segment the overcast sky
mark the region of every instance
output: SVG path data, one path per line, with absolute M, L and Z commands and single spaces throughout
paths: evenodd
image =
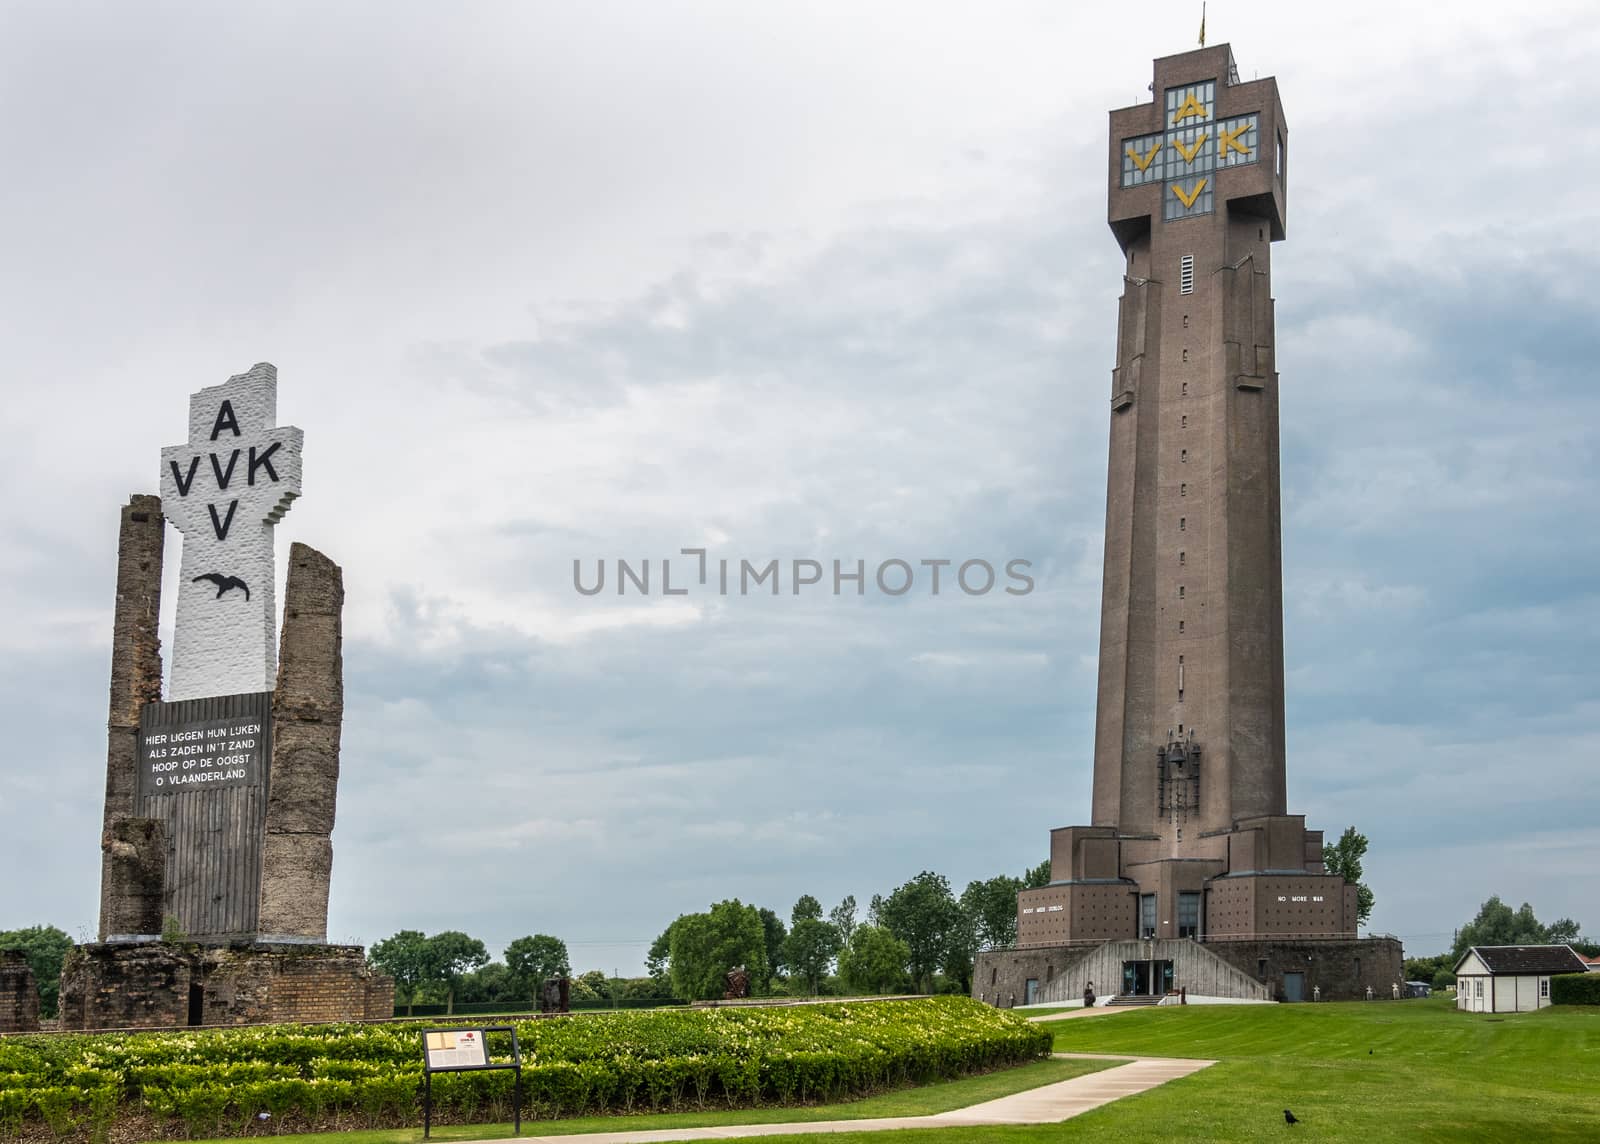
M 734 896 L 787 914 L 798 895 L 866 900 L 929 868 L 961 885 L 1042 861 L 1051 827 L 1088 821 L 1110 380 L 1122 261 L 1104 220 L 1106 111 L 1147 98 L 1151 58 L 1194 47 L 1200 4 L 398 3 L 0 5 L 0 377 L 5 513 L 0 548 L 0 928 L 51 922 L 84 939 L 95 929 L 118 505 L 157 486 L 159 449 L 184 439 L 188 394 L 265 360 L 279 367 L 279 421 L 305 430 L 304 494 L 278 530 L 280 579 L 291 540 L 320 547 L 345 569 L 346 711 L 329 937 L 369 943 L 402 928 L 468 930 L 498 954 L 514 936 L 547 931 L 568 941 L 575 967 L 640 972 L 644 948 L 676 916 Z M 1232 43 L 1242 77 L 1277 76 L 1295 151 L 1288 240 L 1273 249 L 1282 409 L 1289 809 L 1332 836 L 1353 823 L 1371 839 L 1372 927 L 1434 954 L 1491 893 L 1600 933 L 1600 706 L 1589 647 L 1600 624 L 1597 438 L 1600 135 L 1593 78 L 1600 28 L 1585 4 L 1311 5 L 1215 3 L 1207 41 Z M 730 560 L 1032 560 L 1033 594 L 661 596 L 579 595 L 572 561 L 661 560 L 687 546 Z M 180 538 L 168 528 L 167 647 Z

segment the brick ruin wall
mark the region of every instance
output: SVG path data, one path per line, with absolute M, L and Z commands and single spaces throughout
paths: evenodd
M 24 954 L 19 951 L 0 951 L 0 1033 L 31 1032 L 39 1030 L 39 995 L 34 974 Z
M 63 970 L 61 1029 L 72 1030 L 224 1026 L 266 1023 L 387 1020 L 393 1017 L 394 980 L 369 969 L 359 946 L 258 945 L 234 947 L 202 947 L 156 943 L 79 946 L 72 951 Z

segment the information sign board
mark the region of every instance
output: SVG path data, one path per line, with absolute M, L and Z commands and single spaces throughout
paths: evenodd
M 486 1043 L 483 1030 L 463 1030 L 429 1031 L 424 1038 L 428 1069 L 435 1071 L 468 1068 L 484 1068 L 488 1063 Z

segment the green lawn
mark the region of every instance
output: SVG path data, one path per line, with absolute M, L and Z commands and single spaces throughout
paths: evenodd
M 1065 1122 L 1045 1127 L 923 1130 L 896 1133 L 892 1144 L 965 1144 L 970 1141 L 1246 1141 L 1293 1139 L 1360 1142 L 1485 1142 L 1600 1141 L 1600 1010 L 1565 1007 L 1502 1017 L 1456 1013 L 1449 998 L 1413 1001 L 1282 1006 L 1188 1006 L 1144 1010 L 1110 1019 L 1053 1022 L 1056 1050 L 1208 1057 L 1222 1062 L 1202 1072 Z M 829 1136 L 829 1144 L 887 1144 L 885 1138 L 867 1132 Z M 1303 1121 L 1292 1129 L 1282 1120 L 1287 1107 Z
M 523 1133 L 529 1135 L 606 1132 L 731 1125 L 930 1115 L 979 1103 L 1114 1066 L 1116 1061 L 1046 1060 L 960 1080 L 895 1091 L 857 1101 L 824 1106 L 778 1107 L 653 1115 L 607 1116 L 560 1120 L 523 1120 Z M 296 1135 L 282 1138 L 298 1144 L 412 1144 L 421 1139 L 421 1126 L 413 1129 L 359 1131 Z M 450 1142 L 511 1137 L 512 1125 L 500 1124 L 435 1126 L 430 1137 Z
M 1056 1050 L 1212 1058 L 1218 1065 L 1055 1126 L 930 1129 L 827 1135 L 828 1144 L 963 1144 L 1097 1140 L 1124 1142 L 1313 1140 L 1381 1144 L 1510 1144 L 1600 1140 L 1600 1009 L 1561 1007 L 1531 1014 L 1497 1016 L 1457 1014 L 1449 997 L 1414 1001 L 1281 1006 L 1188 1006 L 1141 1010 L 1106 1019 L 1052 1022 Z M 1070 1077 L 1099 1062 L 1049 1061 L 976 1078 L 831 1106 L 524 1123 L 525 1133 L 582 1132 L 932 1114 Z M 348 1144 L 412 1144 L 420 1130 L 334 1133 L 320 1139 Z M 442 1128 L 435 1134 L 446 1141 L 508 1136 L 509 1125 Z M 1303 1122 L 1291 1128 L 1283 1121 L 1282 1109 L 1291 1108 Z

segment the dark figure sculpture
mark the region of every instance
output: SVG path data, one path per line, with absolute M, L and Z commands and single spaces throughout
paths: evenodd
M 569 1013 L 570 980 L 565 977 L 547 979 L 542 985 L 539 1009 L 540 1013 Z

